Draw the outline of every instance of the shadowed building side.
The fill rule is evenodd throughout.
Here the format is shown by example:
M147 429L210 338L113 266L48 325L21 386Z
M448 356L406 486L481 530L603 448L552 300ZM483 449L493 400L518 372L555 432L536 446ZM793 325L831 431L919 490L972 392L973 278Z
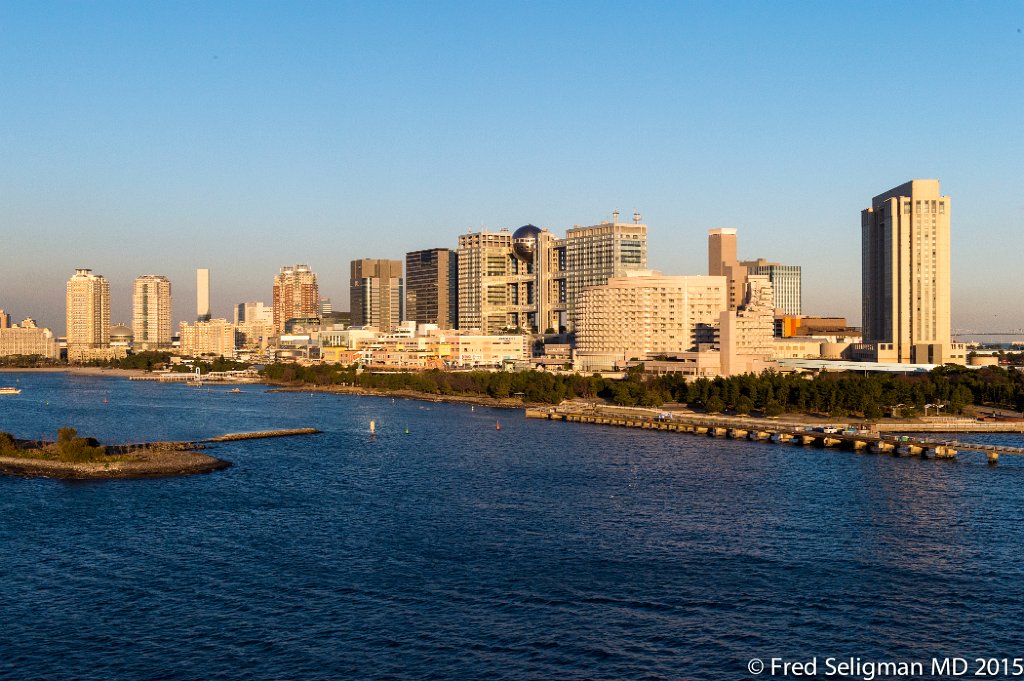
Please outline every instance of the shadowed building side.
M441 248L407 252L405 260L405 274L406 320L424 324L435 324L441 329L449 329L456 328L458 319L458 253L451 249Z

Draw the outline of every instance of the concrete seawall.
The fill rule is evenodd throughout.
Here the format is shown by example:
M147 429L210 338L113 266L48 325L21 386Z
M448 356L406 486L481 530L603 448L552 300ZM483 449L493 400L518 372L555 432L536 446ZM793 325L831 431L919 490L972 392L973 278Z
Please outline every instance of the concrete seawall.
M877 430L829 427L812 428L805 425L787 424L767 419L673 414L669 417L634 414L627 415L602 413L598 410L584 412L552 408L550 409L525 409L525 417L569 422L605 425L684 433L708 437L721 437L795 446L830 448L841 448L864 453L887 453L896 456L919 456L924 458L951 459L960 451L973 451L984 453L990 463L997 463L1000 454L1024 455L1024 448L996 445L970 443L882 433ZM917 431L920 424L913 422L906 430ZM1009 432L1005 430L985 432Z

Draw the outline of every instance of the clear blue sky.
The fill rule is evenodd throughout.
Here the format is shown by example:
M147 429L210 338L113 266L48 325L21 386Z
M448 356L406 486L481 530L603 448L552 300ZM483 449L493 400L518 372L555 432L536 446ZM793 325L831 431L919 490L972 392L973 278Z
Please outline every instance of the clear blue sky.
M166 274L174 284L176 321L194 316L195 267L211 268L213 314L227 316L236 301L270 299L272 277L282 264L309 263L319 275L322 295L346 308L348 263L356 257L402 257L407 250L455 245L459 232L534 223L555 232L638 209L649 226L650 265L669 274L705 274L707 228L738 227L742 258L764 257L803 266L805 312L860 317L860 212L874 195L912 178L938 178L953 203L954 326L980 329L1024 327L1024 248L1024 4L1018 3L768 3L431 2L53 3L0 0L0 304L17 317L29 315L63 333L64 283L77 267L89 267L111 279L113 320L130 322L130 282L139 273Z

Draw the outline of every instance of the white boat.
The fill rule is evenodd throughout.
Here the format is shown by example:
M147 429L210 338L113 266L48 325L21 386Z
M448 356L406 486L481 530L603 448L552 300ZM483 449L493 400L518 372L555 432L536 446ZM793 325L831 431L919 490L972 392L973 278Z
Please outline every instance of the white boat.
M0 395L7 394L21 394L21 389L13 387L0 387Z

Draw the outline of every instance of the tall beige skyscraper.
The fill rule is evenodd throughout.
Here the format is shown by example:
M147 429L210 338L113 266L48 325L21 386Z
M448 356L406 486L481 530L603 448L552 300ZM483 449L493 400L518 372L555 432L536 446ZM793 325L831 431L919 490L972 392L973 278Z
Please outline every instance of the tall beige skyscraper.
M709 265L708 272L709 276L726 276L728 283L728 304L730 310L736 310L743 302L746 286L747 268L740 264L737 257L737 230L733 228L717 228L708 230L708 249Z
M197 321L209 321L211 317L210 310L210 276L209 269L205 268L197 269Z
M280 272L275 276L273 291L273 319L274 327L278 333L285 331L285 324L289 319L319 317L319 295L317 278L307 264L282 267Z
M950 286L950 197L941 195L938 180L913 180L874 197L870 208L862 210L862 321L864 342L890 344L899 362L929 363L942 356L951 342Z
M133 317L132 328L134 336L134 349L139 350L155 350L171 346L172 333L171 282L163 275L142 275L135 279L133 287Z
M66 286L66 314L68 359L74 361L89 355L89 350L108 348L110 329L110 294L108 281L102 276L93 274L91 269L76 269L75 275L70 278Z
M399 260L362 259L351 261L350 296L351 326L373 326L384 332L388 332L398 327L403 320L405 295L402 271L403 263Z

